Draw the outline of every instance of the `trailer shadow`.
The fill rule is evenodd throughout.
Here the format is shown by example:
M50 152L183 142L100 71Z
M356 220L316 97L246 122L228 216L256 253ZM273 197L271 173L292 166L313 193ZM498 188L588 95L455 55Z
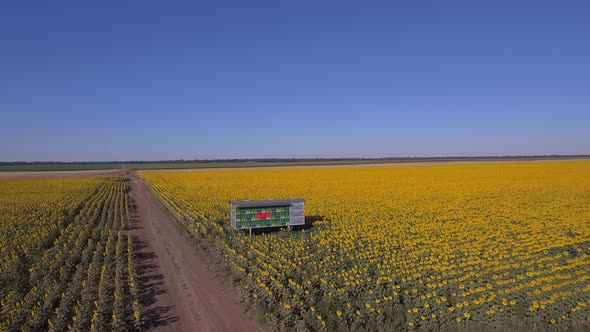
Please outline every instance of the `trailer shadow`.
M310 230L314 228L316 222L326 219L324 216L314 215L305 216L305 225L297 225L291 226L291 231L305 231ZM282 226L280 227L272 227L258 228L252 229L252 235L270 234L284 231L289 228ZM246 234L250 234L248 229L242 229Z

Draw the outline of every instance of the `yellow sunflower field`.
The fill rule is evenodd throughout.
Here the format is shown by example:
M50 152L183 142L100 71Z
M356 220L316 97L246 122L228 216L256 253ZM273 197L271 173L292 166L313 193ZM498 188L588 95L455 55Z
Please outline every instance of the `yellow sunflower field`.
M243 298L261 311L273 328L285 330L432 330L534 328L589 328L590 317L590 161L567 161L563 162L525 162L466 164L296 168L157 172L141 175L187 230L192 233L224 262L230 277L241 287ZM257 232L253 237L230 228L228 200L304 197L307 220L312 226L301 229Z
M0 179L0 331L143 331L143 309L141 305L134 240L128 233L131 218L127 179L120 177L87 177L23 179Z

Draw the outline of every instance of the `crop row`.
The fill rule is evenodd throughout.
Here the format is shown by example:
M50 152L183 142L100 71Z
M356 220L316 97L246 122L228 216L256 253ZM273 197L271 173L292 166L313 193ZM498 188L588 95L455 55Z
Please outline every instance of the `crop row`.
M122 331L137 330L141 328L142 313L137 282L137 268L134 256L133 238L126 232L130 222L130 207L128 199L126 178L121 177L110 178L29 180L20 180L0 184L0 190L13 193L12 200L24 202L10 206L12 219L6 219L6 210L1 211L5 222L11 222L18 236L12 235L0 237L0 244L12 245L14 249L3 253L5 271L2 275L2 289L0 305L0 331L42 330L57 331L73 330L82 331Z

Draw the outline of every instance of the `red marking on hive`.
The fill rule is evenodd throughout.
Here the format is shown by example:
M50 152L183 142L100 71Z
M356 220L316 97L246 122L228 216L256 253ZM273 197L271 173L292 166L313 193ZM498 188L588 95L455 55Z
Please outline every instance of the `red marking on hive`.
M259 212L261 213L256 213L256 219L259 220L266 220L271 219L271 212Z

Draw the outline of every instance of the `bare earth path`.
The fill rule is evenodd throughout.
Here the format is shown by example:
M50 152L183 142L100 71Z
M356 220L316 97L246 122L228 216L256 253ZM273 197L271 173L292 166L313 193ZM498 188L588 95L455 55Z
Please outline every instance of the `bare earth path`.
M167 213L163 211L156 199L143 181L130 174L130 195L136 208L136 228L131 232L140 239L145 246L144 250L153 252L152 262L155 267L157 274L161 275L160 286L161 290L155 296L155 301L148 310L162 309L169 318L157 323L154 328L159 331L261 331L256 323L247 316L242 306L236 302L195 250L180 233Z

